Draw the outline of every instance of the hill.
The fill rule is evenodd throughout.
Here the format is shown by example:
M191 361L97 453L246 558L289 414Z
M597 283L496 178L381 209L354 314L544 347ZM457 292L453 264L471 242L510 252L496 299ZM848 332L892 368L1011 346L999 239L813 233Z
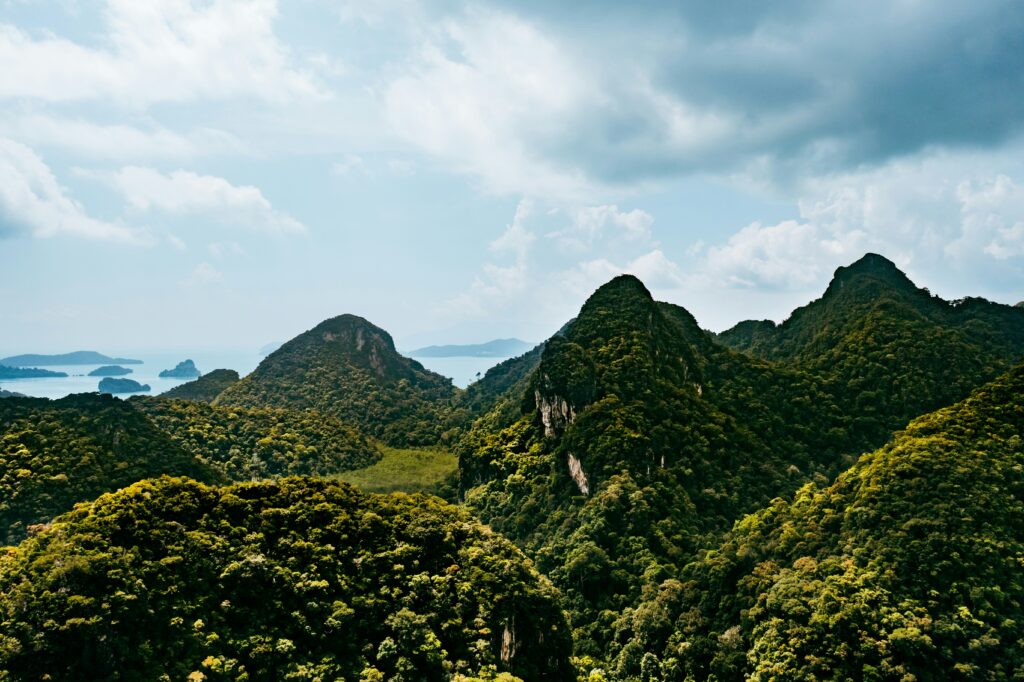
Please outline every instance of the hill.
M868 254L849 266L839 268L823 296L796 311L780 326L768 321L746 321L719 335L720 342L763 359L786 363L822 377L845 411L858 415L860 429L869 430L878 439L903 426L912 418L962 399L974 388L990 380L1024 358L1024 309L973 298L947 302L914 285L892 262L875 254Z
M533 345L515 338L493 340L485 343L475 344L428 346L411 351L409 355L415 357L502 357L507 358L520 355L530 350Z
M509 672L524 680L573 680L568 629L551 587L513 545L449 504L423 496L363 494L346 485L308 478L214 488L184 479L164 478L140 483L80 507L0 559L0 667L13 679L109 679L113 670L123 679L370 680L447 681L457 674Z
M230 386L239 381L239 374L235 370L225 369L216 369L194 380L175 387L161 394L160 397L165 398L189 400L207 402L213 402L216 397Z
M427 370L418 362L400 355L388 333L357 316L343 315L325 321L286 343L263 360L254 372L227 388L214 402L224 405L310 409L333 416L388 444L401 447L436 443L466 420L451 404L459 392L447 378Z
M576 318L538 351L539 363L458 443L461 483L466 502L491 526L517 540L561 589L576 632L578 652L599 661L604 657L615 615L639 600L644 589L678 570L700 547L713 545L736 519L815 478L825 480L849 462L865 441L813 377L738 354L716 343L683 308L655 302L639 279L623 275L595 291Z
M317 413L275 408L251 408L215 406L202 402L169 399L161 397L131 397L131 404L146 415L176 443L205 465L233 481L248 481L290 475L328 475L369 466L381 459L380 448L353 428L343 424L335 418Z
M0 379L46 378L51 377L68 377L66 373L53 371L30 367L19 367L0 365Z
M216 473L196 460L129 403L113 397L96 394L77 394L58 400L27 398L6 398L0 402L0 544L11 544L24 538L32 525L48 523L55 515L71 509L73 505L146 478L165 474L186 475L205 480L220 480Z
M956 405L916 419L887 446L865 455L830 486L804 486L791 502L779 500L738 523L725 542L650 593L648 601L618 622L620 669L637 676L643 666L672 672L663 679L726 680L758 679L1009 680L1024 674L1024 582L1020 581L1024 557L1024 419L1024 366L1019 366Z
M143 364L142 360L110 357L94 351L77 351L69 353L52 355L34 354L18 355L0 359L0 364L10 366L41 366L64 365L110 365Z
M108 377L124 376L133 372L133 370L129 368L125 368L117 365L106 365L97 368L89 372L88 376Z

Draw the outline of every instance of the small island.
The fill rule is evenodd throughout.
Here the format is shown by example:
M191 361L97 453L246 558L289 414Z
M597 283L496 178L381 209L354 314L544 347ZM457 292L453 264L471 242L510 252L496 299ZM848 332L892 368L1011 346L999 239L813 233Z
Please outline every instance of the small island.
M4 365L0 365L0 379L14 379L37 378L60 377L67 377L67 373L47 370L31 367L13 367Z
M146 392L150 391L150 386L130 379L104 378L99 383L99 392L111 394L132 393Z
M0 398L23 398L28 396L20 393L9 391L0 388Z
M197 368L191 358L179 363L174 369L164 370L159 373L159 378L179 378L194 379L200 377L201 373Z
M123 367L116 365L105 365L95 369L88 373L88 376L105 377L109 377L124 376L133 372L132 369Z

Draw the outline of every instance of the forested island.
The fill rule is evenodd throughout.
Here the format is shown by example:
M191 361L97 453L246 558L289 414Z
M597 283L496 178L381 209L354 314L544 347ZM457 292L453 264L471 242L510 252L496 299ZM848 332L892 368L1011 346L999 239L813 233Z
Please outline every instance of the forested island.
M0 379L50 378L68 377L67 373L42 369L33 367L21 367L7 366L0 364Z

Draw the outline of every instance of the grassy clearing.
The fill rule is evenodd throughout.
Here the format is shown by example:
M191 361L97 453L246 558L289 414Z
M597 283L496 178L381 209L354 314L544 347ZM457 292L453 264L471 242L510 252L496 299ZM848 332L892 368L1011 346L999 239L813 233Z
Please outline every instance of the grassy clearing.
M392 448L384 446L382 459L370 466L356 470L344 472L335 476L339 480L352 484L367 492L387 493L396 491L411 492L423 492L444 496L447 480L457 469L457 456L444 450L428 449L406 449Z

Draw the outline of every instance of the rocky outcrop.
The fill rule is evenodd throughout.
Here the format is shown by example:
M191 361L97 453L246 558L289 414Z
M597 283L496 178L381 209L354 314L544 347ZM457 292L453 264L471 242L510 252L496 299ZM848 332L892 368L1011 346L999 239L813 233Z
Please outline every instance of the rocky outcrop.
M545 396L538 388L535 392L535 401L544 429L545 437L557 437L575 420L576 411L572 404L566 399L558 395Z
M177 364L176 368L169 370L164 370L159 373L159 378L178 378L193 379L201 377L201 373L190 358Z
M590 494L590 486L586 475L583 469L581 461L573 454L569 452L568 457L568 467L571 478L575 482L581 493L585 496Z

